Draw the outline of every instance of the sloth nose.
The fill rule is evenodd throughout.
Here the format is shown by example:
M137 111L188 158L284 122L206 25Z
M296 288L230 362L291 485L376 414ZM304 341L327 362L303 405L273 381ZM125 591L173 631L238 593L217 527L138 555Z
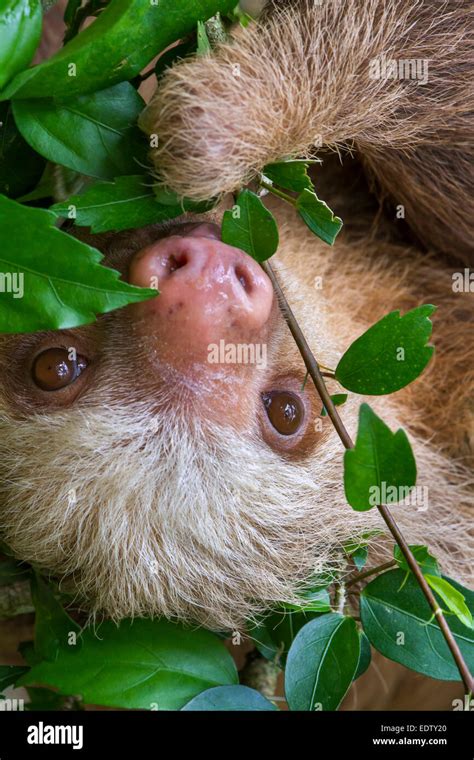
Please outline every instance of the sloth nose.
M250 338L257 335L268 323L273 301L273 291L268 277L254 260L238 248L227 245L218 239L218 228L208 224L192 225L184 235L174 235L161 239L137 252L132 260L129 271L129 282L144 287L157 287L161 293L157 298L134 306L145 320L149 320L149 329L166 335L168 341L173 337L178 347L191 348L193 356L200 347L203 351L207 344L223 339Z

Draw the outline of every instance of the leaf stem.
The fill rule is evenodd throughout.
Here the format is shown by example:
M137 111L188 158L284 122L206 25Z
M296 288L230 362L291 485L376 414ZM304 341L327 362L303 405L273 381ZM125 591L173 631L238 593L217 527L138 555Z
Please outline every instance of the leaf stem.
M280 198L294 206L296 206L296 201L294 198L280 190L279 190L269 183L262 179L260 179L259 182L260 186L276 196Z
M350 580L346 583L346 587L348 588L373 575L378 574L397 565L397 563L394 559L390 561L370 569L360 574L359 574Z
M303 359L308 372L311 377L332 422L343 444L346 449L353 448L353 442L335 406L327 389L318 364L288 303L272 267L267 260L261 264L271 281L278 299L282 313ZM461 676L467 694L474 692L474 680L439 605L403 535L398 527L387 506L378 504L377 508L406 560L435 616Z

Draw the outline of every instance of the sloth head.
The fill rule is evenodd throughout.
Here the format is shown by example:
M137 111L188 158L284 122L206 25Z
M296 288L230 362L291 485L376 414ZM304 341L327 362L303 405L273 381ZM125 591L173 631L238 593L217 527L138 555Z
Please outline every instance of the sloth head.
M275 602L294 601L302 588L329 569L341 566L344 544L381 525L376 510L357 514L346 504L342 483L342 446L327 417L321 417L321 402L305 378L304 366L278 308L269 279L256 262L241 251L221 242L219 226L206 220L184 217L175 224L88 239L104 251L106 264L120 270L123 277L135 285L160 287L159 297L100 317L95 324L79 329L1 337L0 348L0 534L16 555L54 574L92 614L103 613L112 617L161 615L196 622L215 629L235 629ZM278 270L312 348L325 366L334 366L344 348L360 330L335 279L332 285L325 250L297 225L283 225ZM445 516L401 515L400 524L410 526L410 538L425 543L430 529L439 544L457 530L449 504L457 498L455 489L447 493L441 464L419 443L417 454L421 477L429 477L431 500L443 505ZM328 270L324 297L307 279L298 263L311 257ZM345 423L355 432L358 399L351 399L344 408ZM400 419L400 409L383 400L383 418L394 426Z
M318 424L322 404L304 381L304 368L279 313L267 275L248 255L221 242L216 224L185 221L165 230L154 228L109 237L102 245L108 264L119 269L130 282L142 286L159 285L159 297L113 313L82 329L3 337L0 349L3 382L0 399L0 524L4 538L16 554L61 577L91 609L114 616L161 614L198 621L210 627L240 626L257 609L294 596L303 582L338 560L341 543L368 528L343 502L340 445L329 424ZM323 305L307 307L321 329L326 318Z

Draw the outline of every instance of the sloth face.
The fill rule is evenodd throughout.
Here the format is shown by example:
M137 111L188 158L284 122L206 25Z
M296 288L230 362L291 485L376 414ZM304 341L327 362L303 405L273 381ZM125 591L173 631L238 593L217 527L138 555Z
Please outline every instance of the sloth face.
M252 258L220 241L219 228L207 221L184 222L166 229L152 228L92 241L104 249L105 261L135 285L159 287L159 297L103 316L93 325L74 330L3 337L0 346L0 531L16 555L54 573L91 613L104 613L116 619L134 615L161 615L199 622L211 628L234 629L271 603L294 600L301 585L323 571L341 565L343 544L379 524L376 513L354 513L345 502L342 485L342 447L326 418L320 421L321 403L308 382L303 389L304 367L276 305L269 279ZM352 320L337 308L331 313L324 299L313 293L299 317L322 361L334 366L334 351ZM304 292L304 283L282 271L287 288ZM344 410L346 422L354 427L357 404ZM315 336L327 335L327 345ZM281 248L291 250L291 240Z

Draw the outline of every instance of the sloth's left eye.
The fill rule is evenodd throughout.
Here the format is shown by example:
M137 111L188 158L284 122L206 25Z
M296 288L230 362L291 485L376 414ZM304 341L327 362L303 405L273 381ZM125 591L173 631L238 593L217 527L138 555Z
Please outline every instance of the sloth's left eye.
M304 405L299 397L293 392L275 390L262 394L263 403L269 420L274 429L282 435L287 436L293 435L297 433L303 423L305 415Z
M85 357L77 355L65 348L51 348L44 351L37 356L33 364L32 371L32 377L36 385L43 391L55 391L66 387L75 381L88 365L88 361Z

